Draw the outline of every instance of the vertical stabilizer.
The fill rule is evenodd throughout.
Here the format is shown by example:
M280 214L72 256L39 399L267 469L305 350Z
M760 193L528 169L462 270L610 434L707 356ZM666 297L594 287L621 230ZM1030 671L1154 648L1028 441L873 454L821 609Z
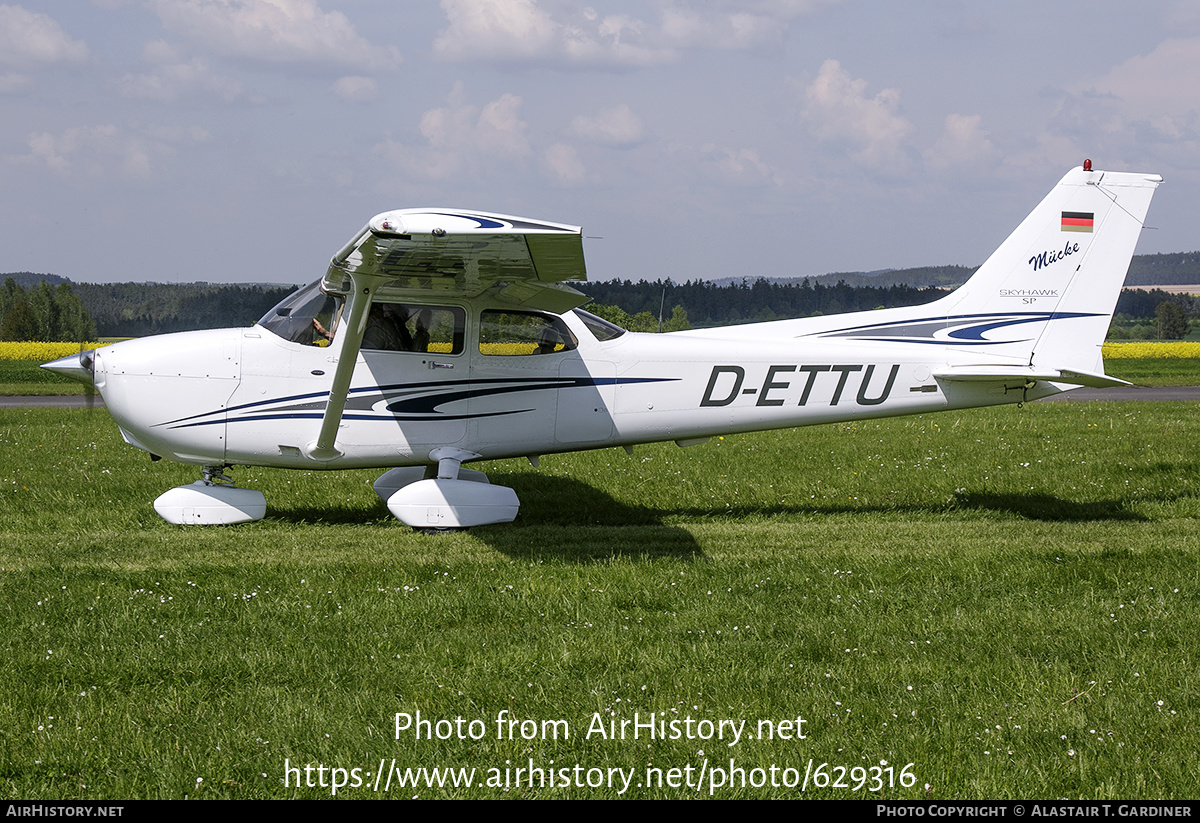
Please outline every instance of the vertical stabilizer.
M949 328L960 327L948 335L966 346L978 346L989 354L1018 360L1036 368L1102 373L1101 349L1154 191L1163 178L1156 175L1094 171L1082 166L1069 172L961 289L934 304L945 312Z

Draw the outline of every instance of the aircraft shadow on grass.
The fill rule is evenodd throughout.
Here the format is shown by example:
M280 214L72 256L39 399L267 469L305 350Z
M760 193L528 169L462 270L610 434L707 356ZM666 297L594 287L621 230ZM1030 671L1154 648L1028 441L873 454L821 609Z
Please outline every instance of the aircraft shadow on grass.
M699 559L703 553L695 537L685 529L667 523L665 518L678 516L678 510L663 511L622 502L586 483L567 477L520 473L506 476L495 474L497 481L515 489L523 504L516 524L526 528L475 527L469 532L502 553L513 557L550 556L586 562L609 559L615 556ZM362 505L351 501L337 505L271 506L270 517L296 523L361 525L365 523L396 524L383 503L378 500L365 518ZM563 528L575 529L567 543L563 541ZM639 529L635 536L624 530Z
M1043 493L995 493L983 492L973 493L969 491L956 495L954 508L1013 514L1026 519L1053 522L1119 521L1147 521L1146 517L1130 509L1125 501L1117 500L1074 501Z
M1078 502L1040 493L996 493L967 491L957 494L951 501L922 504L860 504L838 503L811 505L780 504L759 506L735 506L721 510L693 508L676 510L675 514L702 518L718 516L724 518L811 516L854 514L899 514L917 517L941 515L954 510L987 511L1015 515L1025 519L1052 522L1123 521L1147 521L1146 517L1130 509L1124 501L1116 500Z
M1076 501L1044 493L959 492L952 500L919 505L863 504L807 504L735 505L729 508L689 507L661 509L622 502L582 481L567 477L517 473L497 479L519 493L523 507L515 528L477 527L469 532L508 557L552 557L580 562L597 562L615 557L698 559L705 555L693 533L668 521L684 518L712 521L874 514L897 514L916 518L941 516L953 510L989 512L1045 522L1141 522L1149 520L1120 499ZM272 507L271 518L299 523L334 524L395 523L382 503L376 503L366 518L361 503L349 502L339 505ZM563 529L574 529L565 540Z

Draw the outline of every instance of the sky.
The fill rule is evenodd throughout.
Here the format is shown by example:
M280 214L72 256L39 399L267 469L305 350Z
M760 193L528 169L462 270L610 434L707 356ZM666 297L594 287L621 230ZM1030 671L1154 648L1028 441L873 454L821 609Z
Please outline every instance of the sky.
M309 282L322 276L330 258L377 212L414 206L476 209L583 226L590 280L792 277L928 265L979 265L1068 169L1091 157L1096 168L1163 174L1138 253L1194 251L1200 242L1200 2L1016 1L1004 2L820 0L100 0L0 2L0 271L52 272L79 282Z

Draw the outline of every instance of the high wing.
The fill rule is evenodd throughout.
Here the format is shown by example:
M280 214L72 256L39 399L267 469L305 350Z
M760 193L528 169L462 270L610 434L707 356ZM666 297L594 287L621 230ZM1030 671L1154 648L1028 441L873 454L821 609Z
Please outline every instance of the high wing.
M335 440L367 321L372 294L383 285L406 291L475 297L487 292L498 301L525 308L562 313L583 304L589 298L561 282L586 279L580 227L492 213L433 208L393 210L377 215L333 257L322 283L326 292L346 295L343 321L335 343L337 364L318 437L307 446L306 452L315 459L330 460L340 456Z
M323 281L327 291L340 292L345 288L347 276L383 280L398 288L476 296L492 288L498 300L560 314L584 303L588 298L560 282L587 280L580 227L496 214L445 209L404 209L377 214L333 259Z

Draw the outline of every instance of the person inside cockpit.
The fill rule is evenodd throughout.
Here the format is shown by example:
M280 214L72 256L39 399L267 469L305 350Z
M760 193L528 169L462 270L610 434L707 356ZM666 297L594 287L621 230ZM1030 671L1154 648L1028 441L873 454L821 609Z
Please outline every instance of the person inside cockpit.
M371 307L362 342L362 348L393 351L413 351L413 341L407 327L408 312L403 305L390 303L374 303Z

